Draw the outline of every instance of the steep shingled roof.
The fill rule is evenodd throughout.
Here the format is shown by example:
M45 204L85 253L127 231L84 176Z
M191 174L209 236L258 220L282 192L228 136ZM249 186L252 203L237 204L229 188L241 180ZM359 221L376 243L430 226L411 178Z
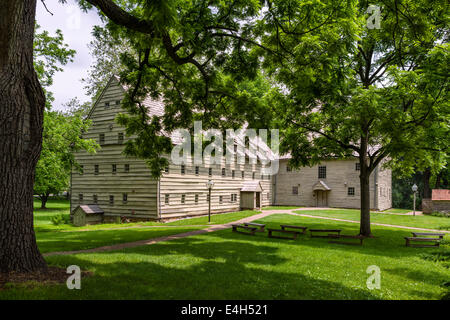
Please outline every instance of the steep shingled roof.
M440 201L444 200L445 201L450 201L450 190L448 189L433 189L432 192L432 200L435 201L435 200Z
M104 212L98 205L92 204L88 204L90 205L81 205L79 206L87 215L92 214L103 214Z

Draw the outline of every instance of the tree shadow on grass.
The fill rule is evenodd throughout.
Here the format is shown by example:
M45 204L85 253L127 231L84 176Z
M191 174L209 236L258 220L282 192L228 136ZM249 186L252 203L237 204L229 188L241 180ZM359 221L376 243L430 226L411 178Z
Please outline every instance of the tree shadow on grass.
M65 288L47 288L47 298L130 299L381 299L378 295L368 290L348 287L337 282L315 278L304 272L299 272L294 269L284 271L279 267L289 261L279 255L276 247L237 241L224 241L211 243L206 239L191 239L185 238L155 245L139 247L120 251L70 256L57 256L47 259L52 263L62 267L72 264L78 265L84 270L94 271L94 275L82 281L82 291L70 292Z
M190 227L180 227L178 228L159 228L155 229L145 228L126 229L106 230L98 230L90 232L40 232L36 234L38 246L42 253L62 251L82 250L123 243L144 240L186 232L199 229Z
M445 278L442 274L438 273L432 268L426 271L422 270L412 270L407 268L401 267L397 267L395 268L384 268L383 271L384 272L396 275L415 282L427 283L431 285L436 285L440 286L444 282L450 280L450 269Z

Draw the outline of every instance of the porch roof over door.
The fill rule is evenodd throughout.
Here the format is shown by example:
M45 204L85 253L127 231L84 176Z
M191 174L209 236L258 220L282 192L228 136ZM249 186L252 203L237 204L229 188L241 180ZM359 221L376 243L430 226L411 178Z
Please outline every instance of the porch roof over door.
M262 192L262 188L259 180L255 180L251 181L245 181L242 186L241 191L246 192Z
M326 185L324 181L320 180L314 184L313 187L313 191L329 191L332 189Z

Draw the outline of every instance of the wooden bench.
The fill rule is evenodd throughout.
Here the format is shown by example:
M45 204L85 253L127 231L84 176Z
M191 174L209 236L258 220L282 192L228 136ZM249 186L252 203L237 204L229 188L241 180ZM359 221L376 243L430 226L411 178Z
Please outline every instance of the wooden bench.
M311 238L315 238L313 237L320 238L329 238L330 236L333 237L336 235L338 235L339 237L341 230L339 229L309 229ZM325 236L323 235L313 235L313 233L327 233L329 234Z
M441 239L442 241L446 233L432 233L416 232L412 232L413 236L414 237L405 237L406 242L406 246L413 247L439 247ZM433 242L433 244L411 244L411 242Z
M339 235L334 234L330 234L328 235L330 238L343 239L355 239L359 240L359 243L355 242L344 241L332 240L328 242L330 243L344 244L353 245L363 245L363 241L365 237L361 235L343 235L337 234Z
M445 233L424 233L412 232L413 236L416 237L424 237L429 236L438 237L442 240L445 235Z
M233 224L232 227L232 231L235 232L244 234L248 234L255 235L255 233L257 229L256 227L251 227L243 225L237 224ZM240 228L245 230L247 231L238 230L238 228Z
M297 237L301 232L297 231L286 230L282 229L276 229L268 228L268 237L270 238L289 239L295 240ZM281 233L286 234L292 235L292 237L284 236L277 236L273 235L273 232Z
M246 226L251 226L259 228L256 230L259 232L264 232L265 224L261 224L248 222L249 223L246 223L242 224Z
M287 228L294 229L298 229L302 230L302 234L306 234L307 227L291 225L280 225L280 226L282 230L286 230Z
M406 246L413 247L439 247L441 239L441 238L418 237L405 237L406 242ZM433 244L412 244L409 242L433 242Z

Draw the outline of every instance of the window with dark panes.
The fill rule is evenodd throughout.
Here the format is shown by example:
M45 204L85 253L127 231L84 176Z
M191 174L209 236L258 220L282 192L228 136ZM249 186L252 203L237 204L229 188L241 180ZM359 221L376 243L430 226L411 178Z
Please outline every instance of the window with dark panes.
M355 194L355 188L353 187L349 187L348 190L348 195L350 196L354 196Z
M321 179L325 179L326 177L326 166L319 166L318 169L318 178Z

